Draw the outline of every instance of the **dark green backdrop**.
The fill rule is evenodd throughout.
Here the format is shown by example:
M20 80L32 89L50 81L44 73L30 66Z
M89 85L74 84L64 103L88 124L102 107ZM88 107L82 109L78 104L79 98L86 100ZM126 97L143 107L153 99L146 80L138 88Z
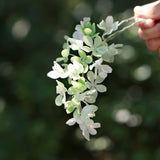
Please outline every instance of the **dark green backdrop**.
M133 15L133 7L136 5L141 5L150 1L126 0L42 0L0 0L0 160L160 160L160 64L160 60L156 53L148 51L143 41L139 39L137 32L138 28L134 27L115 39L114 42L118 43L122 43L126 45L119 56L117 56L115 63L111 65L113 69L113 73L109 75L105 83L108 88L108 92L100 95L96 104L100 107L95 120L101 122L102 126L98 131L98 134L92 138L90 143L83 139L77 125L73 127L68 127L65 123L71 116L66 114L63 107L57 107L54 102L55 96L55 81L50 79L46 76L47 72L51 70L53 60L60 55L64 34L70 35L74 31L74 27L84 16L91 16L92 20L97 23L108 15L113 15L117 21Z

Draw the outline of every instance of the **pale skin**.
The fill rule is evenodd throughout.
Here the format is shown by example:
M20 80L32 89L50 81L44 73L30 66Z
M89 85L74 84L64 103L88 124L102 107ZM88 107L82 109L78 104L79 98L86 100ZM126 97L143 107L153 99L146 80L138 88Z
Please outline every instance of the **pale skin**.
M143 20L138 23L139 29L139 31L138 32L141 39L145 40L147 48L152 51L158 51L160 57L160 0L159 0L155 2L154 2L141 6L136 6L134 9L134 13L135 19L136 21Z

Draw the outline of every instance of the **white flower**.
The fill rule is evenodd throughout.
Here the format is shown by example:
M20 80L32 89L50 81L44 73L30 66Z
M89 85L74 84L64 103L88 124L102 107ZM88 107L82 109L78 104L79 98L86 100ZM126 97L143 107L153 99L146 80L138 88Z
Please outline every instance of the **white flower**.
M99 28L105 31L105 34L109 35L110 34L114 31L118 29L119 22L118 21L116 22L115 23L112 16L108 16L105 20L106 21L103 20L97 25Z
M68 46L73 50L78 50L82 49L83 45L83 41L82 40L78 40L73 38L68 38L68 41L72 44Z
M83 17L83 21L80 21L80 25L76 25L75 30L77 30L73 33L72 37L76 39L84 41L83 40L83 35L84 35L82 31L81 26L83 28L84 27L84 23L87 22L91 21L90 20L90 18L89 17L85 17L84 19Z
M111 44L108 48L107 52L106 53L102 55L102 59L107 62L113 62L114 60L114 56L118 54L118 48L122 47L124 45L120 44Z
M86 119L88 120L84 121L80 124L79 125L79 126L82 131L83 136L89 141L90 139L90 133L92 135L96 135L97 133L97 132L95 128L100 128L100 123L94 123L94 121L90 119Z
M81 101L89 103L95 103L96 101L96 99L98 95L97 94L97 90L96 89L93 89L89 90L85 92L80 94L76 94L74 97L79 101Z
M53 70L47 73L47 76L53 79L62 78L64 78L68 77L68 73L69 72L65 71L64 70L55 60L54 62L54 66L52 68Z
M82 22L81 20L80 23L83 28L85 22L90 22L90 17L84 17Z
M58 85L56 87L56 93L59 94L56 98L55 101L56 105L59 106L60 106L65 103L66 99L66 94L65 94L67 90L64 85L64 84L57 80L56 81Z
M70 119L65 123L70 126L71 126L75 124L76 123L78 123L80 128L82 131L83 136L89 141L90 139L90 134L93 135L97 134L97 132L95 128L100 128L100 123L94 123L94 121L89 117L94 117L95 115L96 110L97 112L98 107L94 105L89 105L87 107L86 105L83 109L82 108L81 115L77 113L77 111L74 112L74 117Z
M73 61L73 64L69 64L68 67L68 69L69 77L73 79L74 80L78 80L80 77L79 73L80 75L84 70L83 65L76 61Z
M105 79L107 77L108 73L111 73L112 72L112 68L108 65L102 65L102 63L103 61L101 57L99 60L95 61L95 63L91 65L90 64L90 69L91 71L94 67L98 70L98 74L101 78Z
M57 80L56 81L58 85L56 87L56 93L62 95L67 91L67 90L64 85L64 84Z
M99 84L100 83L105 79L101 79L103 78L97 76L91 71L90 70L87 74L87 77L89 81L86 82L86 84L87 88L92 89L90 90L97 89L95 90L102 93L107 91L107 89L105 85Z
M76 39L83 40L83 33L81 29L81 25L76 25L75 30L77 30L73 33L72 37Z
M88 52L92 51L92 54L97 57L100 57L107 52L108 48L108 44L104 41L102 39L100 36L96 36L94 40L90 37L88 36L84 36L83 38L83 42L88 46L84 46L83 49L84 51Z

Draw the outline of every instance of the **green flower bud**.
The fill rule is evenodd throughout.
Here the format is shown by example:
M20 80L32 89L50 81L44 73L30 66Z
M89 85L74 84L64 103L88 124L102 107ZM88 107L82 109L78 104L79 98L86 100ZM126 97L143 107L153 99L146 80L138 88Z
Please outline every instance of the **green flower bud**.
M86 35L91 35L92 31L90 28L86 28L85 27L84 32Z
M76 106L74 102L72 101L67 101L65 105L66 110L67 114L68 114L74 111L74 110Z
M62 57L58 57L60 58L56 58L56 62L60 62L64 60L64 58Z
M71 58L71 62L73 63L74 61L81 62L80 57L76 56L75 56Z
M91 56L87 56L86 61L87 65L88 64L92 63L93 60Z
M84 85L80 82L73 81L71 82L74 87L74 88L81 89L83 86Z
M61 55L64 57L68 57L69 53L69 49L64 49L63 51L62 49Z
M81 58L85 58L86 57L86 53L82 50L79 50L78 53Z
M83 84L84 86L85 84L85 79L86 78L82 77L77 81Z

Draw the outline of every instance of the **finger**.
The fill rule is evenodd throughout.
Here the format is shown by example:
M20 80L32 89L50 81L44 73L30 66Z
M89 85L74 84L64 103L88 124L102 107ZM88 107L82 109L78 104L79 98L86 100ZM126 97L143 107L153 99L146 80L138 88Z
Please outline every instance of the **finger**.
M142 29L147 29L153 27L155 25L155 21L152 19L146 19L138 18L138 20L136 20L141 22L138 22L138 26Z
M139 35L141 39L146 40L152 39L160 37L160 23L157 23L154 27L146 29L141 29L140 27L139 31Z
M151 39L146 41L147 48L152 51L154 51L159 50L159 54L160 52L160 36L159 38Z
M147 19L160 19L160 1L155 1L157 2L150 3L146 5L142 6L137 6L134 8L134 12L137 17L139 17Z

